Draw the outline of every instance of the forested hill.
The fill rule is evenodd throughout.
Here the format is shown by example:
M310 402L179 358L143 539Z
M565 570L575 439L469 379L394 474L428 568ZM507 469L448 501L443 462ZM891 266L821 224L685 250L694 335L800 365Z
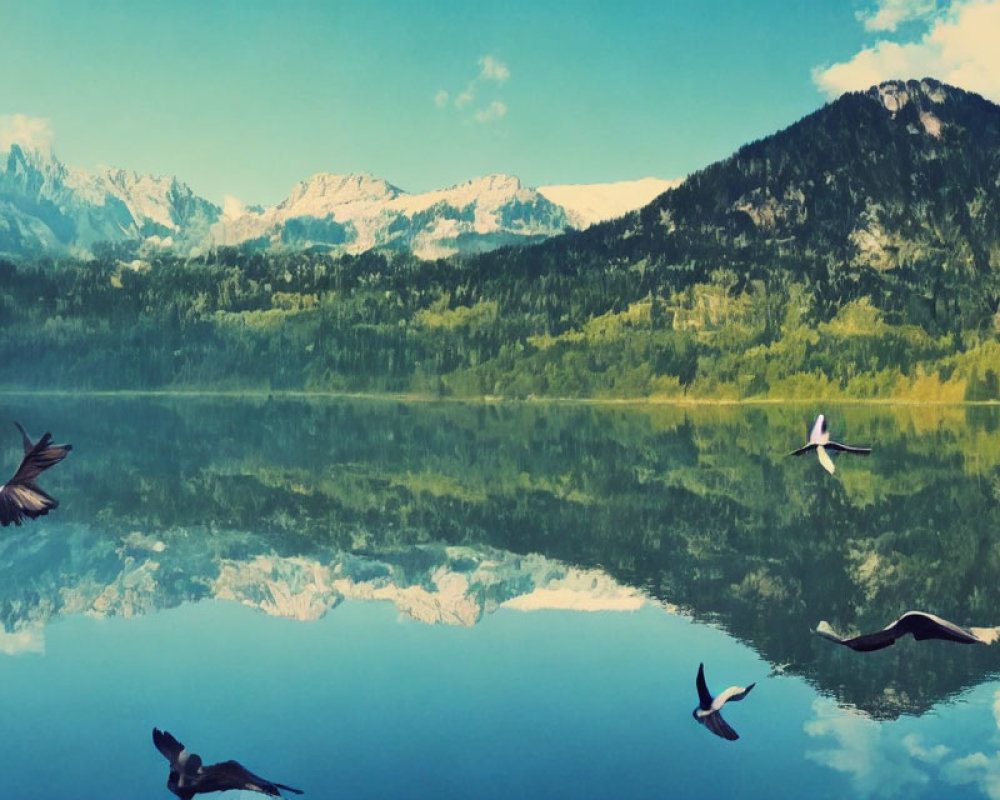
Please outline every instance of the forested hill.
M988 323L1000 304L1000 108L977 95L930 80L889 82L863 92L849 93L773 136L748 144L726 160L708 166L640 211L549 244L552 261L543 270L574 262L595 266L612 261L640 269L649 290L707 280L716 269L730 269L741 287L756 279L771 283L800 279L815 291L826 315L848 300L868 295L879 308L914 323L930 326L976 328ZM523 254L526 264L539 260L540 248Z
M698 172L645 208L612 222L530 247L431 263L400 253L338 258L314 253L272 255L223 248L197 260L118 260L111 250L89 263L0 264L0 385L76 388L237 388L389 391L476 395L893 398L959 400L1000 399L1000 108L972 94L930 80L889 83L842 97L788 128Z

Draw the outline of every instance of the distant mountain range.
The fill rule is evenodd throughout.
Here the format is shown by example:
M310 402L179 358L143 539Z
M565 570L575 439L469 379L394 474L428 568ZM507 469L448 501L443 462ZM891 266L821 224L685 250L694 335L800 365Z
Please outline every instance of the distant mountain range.
M643 205L678 182L651 178L614 184L527 188L515 177L504 175L485 176L445 189L413 195L369 174L336 175L322 172L296 185L285 200L275 207L244 206L233 200L220 207L196 195L176 178L155 177L111 168L92 174L63 165L52 153L12 145L0 157L0 254L16 257L55 255L87 256L100 244L132 244L190 255L224 244L260 250L316 249L353 254L374 248L405 249L427 258L490 250L503 245L535 242L623 214Z

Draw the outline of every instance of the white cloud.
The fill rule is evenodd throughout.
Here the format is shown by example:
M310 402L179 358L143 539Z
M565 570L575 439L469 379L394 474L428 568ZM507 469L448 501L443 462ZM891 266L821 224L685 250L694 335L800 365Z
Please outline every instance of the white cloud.
M995 754L992 758L981 752L975 752L954 761L944 767L942 774L946 781L958 786L973 784L977 785L985 795L993 800L1000 800L1000 757L1000 753Z
M222 208L223 212L223 216L227 219L232 220L237 219L248 212L244 203L236 197L229 195L225 195Z
M963 736L955 731L961 744L971 738L981 749L963 754L944 744L925 744L923 736L911 732L897 739L897 723L877 722L837 706L831 699L819 698L813 702L814 718L805 722L804 731L820 747L805 753L808 759L831 768L848 776L857 795L868 797L906 797L921 793L919 788L940 781L956 787L973 787L992 800L1000 800L1000 752L996 748L996 735L984 735L978 729ZM1000 689L994 689L992 709L996 726L1000 729ZM948 793L938 792L941 797Z
M932 15L927 32L917 41L900 43L883 40L863 49L847 61L813 69L813 79L817 86L831 98L847 91L866 89L884 80L932 77L967 90L977 92L992 100L1000 102L1000 49L995 42L1000 26L1000 0L953 0L952 4ZM883 3L879 10L897 6L911 11L919 5L918 0ZM888 24L888 16L879 24Z
M871 31L895 31L900 24L907 21L924 18L934 13L937 7L937 0L877 0L875 11L858 11L855 15L857 19L863 23L866 30Z
M504 103L494 100L487 107L477 110L475 114L476 121L482 123L491 122L501 118L507 114L508 108Z
M806 758L845 774L849 777L856 792L864 797L901 797L912 793L912 789L926 785L930 779L927 773L916 765L912 749L916 748L937 758L937 751L919 748L919 740L912 740L909 746L901 746L893 741L889 732L877 722L841 709L833 701L823 698L813 702L814 719L806 722L804 728L809 737L827 741L827 747L806 752Z
M490 84L501 85L510 78L510 70L506 63L491 55L485 55L478 59L479 73L470 80L463 90L456 94L452 101L450 93L442 89L435 95L435 105L442 109L451 101L455 108L462 109L468 106L479 105L473 114L473 119L479 123L494 121L506 115L509 107L495 98L485 105L476 103L479 94L488 90Z
M49 119L31 117L21 114L0 115L0 151L8 151L12 144L17 144L25 149L46 152L51 150L53 135Z
M505 63L498 60L489 54L480 58L479 62L481 69L479 79L484 80L493 80L501 83L505 81L510 77L510 73L509 69Z
M912 733L903 737L901 742L905 750L913 757L926 763L939 763L946 756L950 753L950 748L942 744L926 747L923 744L921 738L918 734Z
M40 624L32 627L18 629L11 632L7 632L4 625L0 621L0 653L7 655L18 655L27 653L44 654L45 650L44 630Z

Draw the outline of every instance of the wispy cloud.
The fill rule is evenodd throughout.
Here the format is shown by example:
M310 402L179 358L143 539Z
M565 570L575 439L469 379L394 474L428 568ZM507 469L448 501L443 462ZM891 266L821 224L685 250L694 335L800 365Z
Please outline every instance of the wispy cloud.
M937 0L877 0L875 9L857 11L855 15L857 19L863 23L866 30L871 31L895 31L900 24L909 21L928 17L937 10Z
M436 107L443 109L451 103L455 108L460 109L476 105L479 98L485 91L499 87L510 78L510 70L506 63L491 55L484 55L478 61L479 71L453 99L451 93L444 89L438 91L434 99ZM501 118L507 114L508 108L506 104L496 99L491 99L484 104L480 103L473 113L472 119L481 123L494 121Z
M13 143L25 149L46 152L51 150L53 135L49 119L32 117L22 114L0 115L0 151L7 151Z
M926 21L926 30L917 41L901 42L882 40L861 50L847 61L813 69L813 80L820 89L832 98L848 91L865 89L884 80L933 77L1000 102L1000 48L996 44L996 33L1000 28L1000 0L953 0L949 5L917 13L925 5L919 0L883 0L874 14L862 20L870 30L891 30L903 20L922 19Z
M499 82L503 82L510 78L510 73L507 65L489 54L478 59L481 70L478 76L479 80L490 80Z
M508 109L506 105L502 102L494 100L487 107L477 110L475 114L475 121L482 123L491 122L501 118L507 114Z

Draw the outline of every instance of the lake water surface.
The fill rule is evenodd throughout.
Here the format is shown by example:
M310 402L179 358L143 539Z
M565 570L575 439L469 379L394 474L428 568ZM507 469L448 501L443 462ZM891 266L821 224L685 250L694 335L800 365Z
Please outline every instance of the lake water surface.
M371 400L0 397L0 420L18 420L37 436L47 429L75 450L39 482L63 504L46 518L0 532L0 730L5 799L169 798L166 762L151 744L151 727L166 728L210 763L235 758L256 772L320 798L899 797L1000 796L1000 648L907 640L877 653L855 653L809 633L822 618L843 632L876 630L912 607L932 611L963 626L1000 626L1000 409L993 407L698 408L432 404ZM725 742L691 719L700 661L712 690L757 682L752 694L724 712L741 739ZM828 413L836 440L874 446L871 458L840 457L833 477L811 456L790 458L819 410ZM13 470L20 456L20 438L12 424L0 442L3 469Z

